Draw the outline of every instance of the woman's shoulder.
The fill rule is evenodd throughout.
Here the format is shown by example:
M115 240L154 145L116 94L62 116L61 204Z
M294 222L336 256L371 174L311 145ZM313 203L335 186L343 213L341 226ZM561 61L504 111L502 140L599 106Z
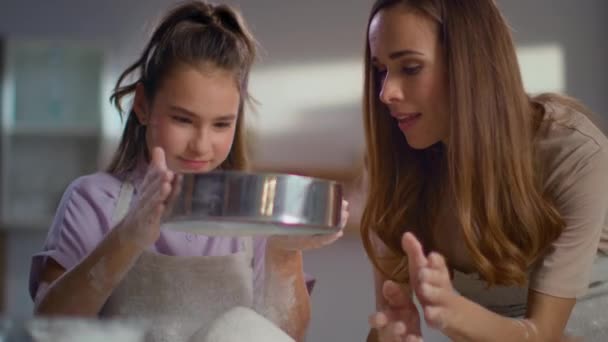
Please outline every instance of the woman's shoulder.
M544 104L546 112L539 129L535 141L539 158L544 169L551 174L557 171L563 176L576 172L585 166L597 164L608 165L608 139L605 134L589 115L577 109L558 102L549 102Z

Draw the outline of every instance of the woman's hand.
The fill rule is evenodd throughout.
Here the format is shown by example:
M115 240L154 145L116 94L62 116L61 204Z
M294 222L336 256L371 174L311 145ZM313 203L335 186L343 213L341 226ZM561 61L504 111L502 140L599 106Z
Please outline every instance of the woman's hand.
M377 329L377 342L417 342L422 341L420 322L420 317L410 292L398 284L390 280L388 280L383 283L382 291L387 307L382 310L371 315L369 319L369 323L372 328Z
M181 175L176 175L167 168L164 152L161 147L155 147L152 152L151 161L141 186L135 199L135 204L126 216L117 229L121 229L122 235L132 243L135 242L138 247L145 248L154 243L160 237L160 228L161 220L167 209L175 199L179 193L182 178Z
M340 228L338 232L328 235L300 236L273 236L269 238L267 243L269 248L273 250L292 251L299 251L320 248L331 244L343 236L343 230L347 223L349 214L348 207L348 201L343 200L342 204Z
M424 317L428 326L444 332L454 323L454 317L458 316L456 312L458 308L457 302L460 297L454 290L452 285L449 271L443 256L435 252L425 256L421 245L414 235L408 232L403 235L402 242L402 247L408 257L408 263L410 278L410 285L422 306Z

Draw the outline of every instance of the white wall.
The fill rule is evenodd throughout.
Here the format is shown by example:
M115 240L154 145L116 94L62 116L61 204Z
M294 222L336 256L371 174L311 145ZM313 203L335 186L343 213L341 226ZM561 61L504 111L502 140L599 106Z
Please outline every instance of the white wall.
M264 96L259 118L270 134L263 143L265 153L289 162L329 164L346 165L354 158L353 154L361 143L357 93L350 96L346 93L357 91L357 62L361 58L365 21L371 0L319 0L297 1L272 0L229 1L239 4L266 52L254 75L261 79L279 70L307 70L311 67L329 68L327 73L308 75L305 82L286 81L280 84L262 80L255 87ZM608 5L607 0L499 0L515 31L515 37L521 47L532 47L547 44L560 47L563 54L565 90L582 100L599 113L608 118L608 45L606 41ZM172 2L159 0L133 1L111 0L59 0L49 1L3 0L0 4L0 33L9 36L95 40L108 49L108 82L139 52L150 27L143 22L156 17L159 10ZM319 279L313 298L313 318L309 335L309 341L362 341L367 330L366 321L373 304L370 268L356 238L346 238L333 246L306 254L306 269ZM32 308L27 293L28 256L39 248L45 233L13 233L9 237L8 259L9 282L7 289L8 313L12 315L28 315ZM288 114L275 108L291 108L286 99L296 93L299 101L308 93L318 91L318 86L331 98L321 105L310 98L310 106ZM289 131L273 129L273 125L285 124L283 118L289 114L305 130ZM289 153L271 150L276 144L287 148ZM322 154L316 142L329 143ZM115 129L115 121L107 120L107 130ZM302 134L317 133L317 139L306 138ZM530 75L541 80L555 75ZM286 143L282 138L285 134L295 138ZM297 78L301 73L281 74ZM298 154L300 160L286 159ZM330 101L332 96L339 100Z

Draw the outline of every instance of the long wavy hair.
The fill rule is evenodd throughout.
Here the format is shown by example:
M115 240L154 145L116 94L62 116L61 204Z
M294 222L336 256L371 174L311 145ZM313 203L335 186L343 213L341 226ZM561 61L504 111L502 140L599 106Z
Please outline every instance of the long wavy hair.
M367 198L361 224L361 232L364 246L375 267L387 277L402 282L408 282L407 261L401 246L401 238L405 231L412 231L419 237L427 251L433 249L433 241L440 237L437 215L448 204L456 219L454 228L460 229L477 271L491 285L523 285L527 279L527 268L544 253L563 230L564 222L543 186L542 173L537 162L534 138L544 114L543 101L558 101L577 106L576 101L554 95L532 98L525 92L509 27L493 0L377 0L372 8L367 26L379 11L400 4L432 19L437 25L448 74L449 137L445 145L439 143L425 150L416 150L409 147L402 133L391 118L386 107L379 99L380 84L371 63L369 40L366 44L363 115L366 143ZM389 249L389 253L379 253L373 235L380 239Z
M164 17L153 33L139 58L120 75L110 99L119 111L122 119L124 115L122 103L127 96L133 95L138 84L142 84L148 101L152 101L162 82L177 64L198 65L204 64L233 72L240 91L240 102L234 139L231 150L226 160L220 165L220 169L246 169L248 165L244 118L245 104L251 102L248 90L248 82L250 71L256 57L256 42L239 13L227 5L213 5L200 1L187 1L176 6ZM114 174L122 174L132 171L143 158L148 158L148 151L146 143L146 127L139 122L132 107L128 111L126 125L118 148L107 170ZM127 79L136 79L128 84Z

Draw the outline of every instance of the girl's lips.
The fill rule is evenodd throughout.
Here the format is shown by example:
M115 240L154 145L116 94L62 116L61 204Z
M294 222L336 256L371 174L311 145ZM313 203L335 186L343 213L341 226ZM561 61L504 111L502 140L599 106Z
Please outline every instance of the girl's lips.
M179 158L181 165L190 171L194 171L206 169L206 168L210 163L210 161L200 160L192 160L183 158Z

